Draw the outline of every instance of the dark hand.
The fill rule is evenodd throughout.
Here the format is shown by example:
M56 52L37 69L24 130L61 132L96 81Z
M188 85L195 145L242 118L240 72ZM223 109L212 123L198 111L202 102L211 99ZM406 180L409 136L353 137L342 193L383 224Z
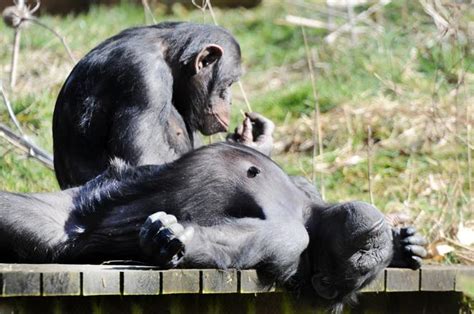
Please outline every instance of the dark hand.
M229 135L227 139L228 141L240 143L253 148L270 157L273 146L273 141L272 134L274 130L274 124L272 121L257 113L253 112L254 113L245 113L246 117L241 125L237 127L234 133Z
M192 227L185 228L177 222L176 216L166 214L165 212L158 212L148 217L141 229L139 235L140 247L147 258L155 265L165 268L172 268L177 266L184 255L185 245L192 239L194 232Z
M414 270L420 268L422 264L422 260L427 254L425 247L427 244L427 240L422 235L418 233L414 227L400 228L392 228L394 251L394 255L390 267L410 268Z

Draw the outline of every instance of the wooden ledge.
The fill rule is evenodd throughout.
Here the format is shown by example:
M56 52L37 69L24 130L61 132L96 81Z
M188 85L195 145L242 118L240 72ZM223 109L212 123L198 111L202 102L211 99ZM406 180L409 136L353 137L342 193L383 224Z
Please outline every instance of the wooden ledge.
M96 265L31 264L0 264L0 297L49 296L102 296L111 295L126 296L149 295L192 294L246 294L276 292L282 291L273 285L261 285L255 270L180 269L166 270L158 270L152 267L110 265L106 266ZM421 269L416 271L405 269L388 268L370 285L361 292L399 292L438 291L453 292L462 290L457 284L459 276L469 276L474 278L474 266L425 266Z

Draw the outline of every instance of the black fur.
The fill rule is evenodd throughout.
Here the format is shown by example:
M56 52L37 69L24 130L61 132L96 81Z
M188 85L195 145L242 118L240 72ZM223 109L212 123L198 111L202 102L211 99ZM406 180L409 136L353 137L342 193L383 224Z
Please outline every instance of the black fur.
M132 165L159 164L170 162L200 145L195 133L199 131L207 135L227 130L230 108L230 85L239 79L241 74L240 59L240 47L232 35L222 28L215 26L186 23L162 23L154 26L131 28L103 42L85 56L74 68L64 85L57 100L53 121L54 155L56 173L61 189L81 185L108 169L110 159L118 157Z
M83 186L55 193L37 194L19 194L0 192L0 235L2 252L13 252L8 261L39 262L80 262L95 263L118 259L132 259L165 267L182 267L255 268L290 286L312 286L318 294L334 302L347 302L354 298L354 293L367 284L396 257L397 266L413 266L412 261L420 254L405 251L406 247L421 246L421 237L412 231L399 233L399 237L394 237L383 216L377 209L365 203L353 202L332 205L324 203L307 181L290 178L268 157L246 146L226 143L221 143L200 148L167 165L132 167L116 160L107 171ZM8 258L2 254L2 261Z

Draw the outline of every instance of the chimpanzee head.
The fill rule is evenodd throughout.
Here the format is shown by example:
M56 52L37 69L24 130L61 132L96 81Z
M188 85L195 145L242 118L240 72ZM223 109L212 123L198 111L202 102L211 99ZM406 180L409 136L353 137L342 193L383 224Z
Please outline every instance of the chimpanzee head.
M311 223L309 252L311 261L311 285L318 295L332 302L336 310L344 304L355 301L355 293L373 280L391 261L393 252L391 231L385 221L383 214L373 206L362 202L351 202L331 206L318 215L314 215Z
M206 135L227 131L230 118L231 92L230 86L241 77L241 57L240 46L232 35L221 27L206 25L192 25L192 36L185 42L186 46L182 47L182 52L179 56L180 73L174 72L175 81L174 85L173 98L174 105L183 117L187 125L192 131L197 130Z

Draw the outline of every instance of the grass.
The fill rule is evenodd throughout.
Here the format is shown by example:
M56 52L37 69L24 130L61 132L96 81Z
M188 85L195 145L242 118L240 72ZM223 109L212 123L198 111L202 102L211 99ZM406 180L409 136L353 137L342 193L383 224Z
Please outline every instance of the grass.
M357 44L351 44L349 36L342 36L332 47L324 43L325 31L307 29L310 47L318 59L315 65L317 92L322 114L324 155L316 157L315 168L322 172L327 200L331 202L358 199L369 201L367 170L367 126L372 126L374 143L371 156L373 171L372 183L375 203L382 211L409 213L413 222L434 242L447 237L456 239L457 224L474 227L472 192L469 186L469 170L473 178L472 167L467 164L467 123L472 124L472 111L468 106L474 102L474 84L472 40L466 36L467 22L474 17L473 8L463 7L451 24L456 26L457 34L442 40L437 39L440 34L432 20L417 1L396 0L384 9L384 32L378 35L372 32L359 35ZM287 13L313 17L316 11L303 10L288 2L264 1L263 5L255 9L215 10L218 21L236 35L241 45L246 73L242 79L254 110L261 112L276 122L276 159L289 174L311 177L312 125L314 104L301 29L281 22ZM51 152L51 118L57 93L72 67L62 46L52 35L36 27L30 27L23 32L17 89L9 93L18 118L31 138ZM44 15L40 19L64 34L76 57L80 57L104 39L127 27L144 24L143 7L125 3L115 7L95 6L87 13L62 17ZM0 189L15 191L49 191L58 189L53 173L36 162L21 155L0 138ZM163 7L153 4L157 21L182 20L211 23L209 14L175 5L172 15L166 15ZM1 24L0 26L0 76L5 83L8 77L12 31ZM234 125L241 120L240 111L246 108L239 90L235 87ZM463 251L448 260L474 263L474 257ZM7 122L6 112L0 108L0 121Z

